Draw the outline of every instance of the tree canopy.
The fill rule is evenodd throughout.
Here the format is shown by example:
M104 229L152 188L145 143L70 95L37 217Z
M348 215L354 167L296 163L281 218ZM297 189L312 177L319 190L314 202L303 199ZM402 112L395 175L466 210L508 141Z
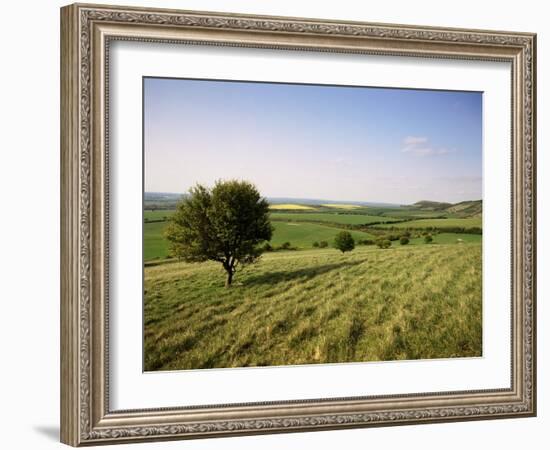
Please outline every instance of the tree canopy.
M352 251L355 247L355 242L352 236L349 232L345 231L341 231L335 236L334 243L334 247L339 250L343 253L347 251Z
M261 254L260 244L271 239L273 230L269 217L269 204L260 194L254 185L246 181L230 180L216 182L212 189L199 184L190 189L189 195L181 200L166 230L166 236L170 243L170 250L173 255L188 262L199 262L210 260L221 263L227 274L226 286L230 286L237 268L257 261Z

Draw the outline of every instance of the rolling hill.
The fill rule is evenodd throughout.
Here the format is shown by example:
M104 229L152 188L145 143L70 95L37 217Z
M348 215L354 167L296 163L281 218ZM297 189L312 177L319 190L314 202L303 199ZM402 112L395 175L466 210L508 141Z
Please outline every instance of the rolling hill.
M477 200L475 201L465 201L458 203L446 208L446 211L452 214L457 217L466 218L481 217L482 213L482 200Z
M425 211L431 211L439 213L448 214L456 218L468 218L481 217L482 211L482 200L464 201L454 204L443 202L439 202L423 200L410 205L409 208Z
M452 203L438 202L425 200L421 200L410 206L414 208L425 210L438 211L443 211L452 206Z

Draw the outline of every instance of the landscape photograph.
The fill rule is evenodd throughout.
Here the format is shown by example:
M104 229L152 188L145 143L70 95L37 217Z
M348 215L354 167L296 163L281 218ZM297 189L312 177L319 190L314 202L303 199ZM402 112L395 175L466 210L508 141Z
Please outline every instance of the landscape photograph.
M212 369L482 357L482 246L483 96L480 92L145 77L143 83L143 365L144 371Z

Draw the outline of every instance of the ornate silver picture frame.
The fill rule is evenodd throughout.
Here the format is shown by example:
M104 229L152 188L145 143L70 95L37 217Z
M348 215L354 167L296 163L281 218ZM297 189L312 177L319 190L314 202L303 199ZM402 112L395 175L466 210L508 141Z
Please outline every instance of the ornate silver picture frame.
M75 4L61 8L61 441L72 446L269 433L309 431L361 427L534 416L536 412L536 116L536 35L530 33L440 28L278 17L264 17L233 14ZM116 41L128 41L284 50L447 59L470 61L499 61L509 63L511 68L511 149L503 157L511 156L511 186L502 187L511 191L511 326L510 386L506 388L404 394L321 399L244 402L222 405L126 410L114 410L110 404L109 365L109 183L109 68L110 46Z

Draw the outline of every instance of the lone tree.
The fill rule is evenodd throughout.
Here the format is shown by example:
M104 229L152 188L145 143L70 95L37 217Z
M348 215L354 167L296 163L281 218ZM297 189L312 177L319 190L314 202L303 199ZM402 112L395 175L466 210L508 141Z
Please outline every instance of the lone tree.
M347 251L352 251L355 247L355 242L352 236L349 232L345 231L341 231L335 236L334 243L334 247L339 250L343 253Z
M178 205L165 234L170 243L170 249L173 255L189 262L199 262L210 260L220 262L227 274L225 286L230 286L238 266L242 266L256 262L262 254L261 243L271 240L273 229L269 217L269 203L260 194L254 185L246 181L231 180L227 181L218 181L212 189L199 184L190 189L190 193Z

